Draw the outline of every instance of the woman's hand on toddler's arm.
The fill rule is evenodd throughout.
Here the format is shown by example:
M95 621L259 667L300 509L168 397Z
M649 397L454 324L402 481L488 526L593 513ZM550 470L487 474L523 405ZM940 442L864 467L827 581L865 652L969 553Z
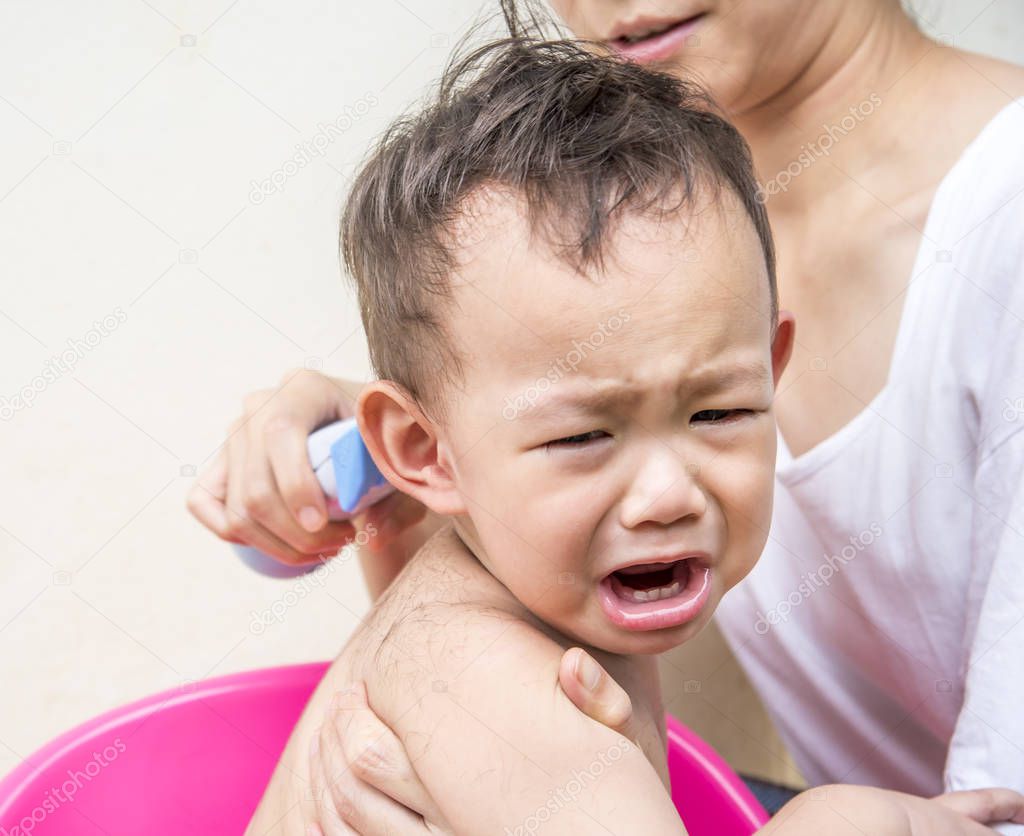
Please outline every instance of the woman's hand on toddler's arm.
M328 522L326 500L308 459L307 438L315 429L350 416L361 385L300 368L287 373L278 388L255 391L244 398L242 415L231 424L226 442L212 462L199 475L187 498L187 507L199 521L225 541L249 545L290 565L313 564L320 554L333 554L356 537L357 527L350 521ZM407 546L399 535L423 519L426 507L405 495L394 494L366 511L361 525L375 533L371 541L374 558L379 560L368 583L375 598L406 563L410 552L396 553Z
M406 751L391 729L380 720L368 705L364 684L359 682L352 687L336 694L310 750L310 773L317 819L311 832L321 836L396 834L403 836L453 833L414 770Z
M406 750L390 728L381 721L368 705L362 682L339 693L310 751L310 767L318 819L310 833L320 836L397 834L401 836L416 836L454 832L414 770ZM627 694L598 663L577 647L563 654L559 671L560 685L585 714L632 740L632 705Z

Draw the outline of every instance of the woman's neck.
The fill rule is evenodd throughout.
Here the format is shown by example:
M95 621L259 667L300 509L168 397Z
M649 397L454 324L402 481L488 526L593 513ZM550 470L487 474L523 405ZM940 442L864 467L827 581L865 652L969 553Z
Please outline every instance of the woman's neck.
M900 130L914 120L921 89L918 74L908 72L938 46L923 35L896 4L850 4L851 12L835 26L823 45L789 84L765 101L752 108L729 114L751 147L759 180L776 186L767 188L771 213L801 212L816 200L824 181L819 177L800 177L803 170L825 159L855 179L879 165L880 160L892 160L914 145L913 132Z

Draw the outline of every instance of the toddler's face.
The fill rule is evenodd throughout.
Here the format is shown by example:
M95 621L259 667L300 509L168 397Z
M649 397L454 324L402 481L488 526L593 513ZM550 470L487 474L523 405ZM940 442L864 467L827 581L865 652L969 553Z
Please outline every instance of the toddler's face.
M457 348L468 360L459 390L447 393L450 413L440 430L439 449L468 511L455 524L487 569L537 616L578 641L618 653L658 653L689 638L707 623L721 595L750 571L767 540L777 439L772 407L774 383L767 270L755 230L731 192L678 220L652 221L630 216L614 233L607 276L589 279L575 275L541 244L530 242L518 199L492 192L487 210L461 230L462 260L447 316Z

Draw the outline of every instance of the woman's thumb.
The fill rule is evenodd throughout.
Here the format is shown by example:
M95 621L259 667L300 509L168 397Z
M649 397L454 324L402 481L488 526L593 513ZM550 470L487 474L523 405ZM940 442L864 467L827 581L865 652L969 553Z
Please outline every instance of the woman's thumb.
M566 696L586 715L632 740L632 705L627 693L594 658L580 648L574 646L563 654L559 671L559 682Z

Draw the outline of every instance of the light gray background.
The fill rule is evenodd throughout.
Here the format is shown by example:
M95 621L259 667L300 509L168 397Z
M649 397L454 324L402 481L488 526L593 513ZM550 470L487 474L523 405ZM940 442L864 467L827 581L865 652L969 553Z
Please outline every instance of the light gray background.
M337 218L346 179L374 136L433 79L460 30L486 5L469 2L186 2L125 0L87 3L5 3L0 9L0 253L0 397L9 397L43 374L49 362L109 315L124 318L67 372L46 383L31 406L0 421L3 480L0 527L0 774L58 732L103 710L158 690L245 668L332 657L369 604L354 562L336 565L323 589L266 579L244 568L231 551L188 516L183 502L194 472L218 449L246 391L274 385L286 370L303 364L358 378L369 373L357 311L340 277L336 249ZM1024 62L1024 7L1015 0L919 2L926 30L965 47ZM344 125L313 163L287 176L276 194L252 200L252 184L275 176L301 144L313 142L329 122ZM673 710L709 714L712 670ZM250 628L252 617L282 601L286 615L258 634ZM741 710L717 698L715 711L742 733ZM669 695L678 700L693 673L675 667Z

